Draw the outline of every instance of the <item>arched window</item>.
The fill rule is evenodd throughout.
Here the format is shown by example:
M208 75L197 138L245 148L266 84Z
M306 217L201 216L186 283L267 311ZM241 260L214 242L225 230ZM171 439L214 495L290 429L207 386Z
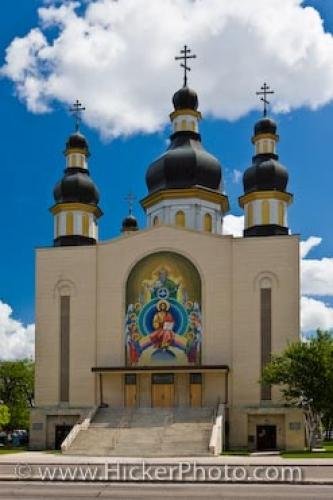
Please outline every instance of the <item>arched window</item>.
M191 130L194 131L195 131L195 123L193 119L191 122Z
M270 278L266 277L260 280L260 326L261 366L261 370L263 370L266 364L271 360L272 340L272 283ZM271 386L261 383L261 400L271 400Z
M247 227L252 227L254 223L253 211L253 207L252 203L249 203L247 207Z
M82 219L82 232L83 236L89 236L89 215L87 214L83 214Z
M57 215L56 218L56 237L60 236L60 215Z
M280 226L284 226L284 203L281 201L280 200L278 207L278 223Z
M183 227L185 227L185 213L183 211L179 211L176 213L175 220L176 226Z
M186 130L187 128L187 123L185 119L184 118L181 122L181 128L182 130Z
M74 213L70 212L66 214L66 235L72 235L74 232L74 219L73 214Z
M204 230L208 232L212 232L213 225L212 222L212 218L211 214L206 213L204 216Z
M153 226L155 226L159 225L159 217L157 216L156 215L153 219Z
M270 222L270 205L268 200L263 200L261 209L262 211L262 224L269 224Z

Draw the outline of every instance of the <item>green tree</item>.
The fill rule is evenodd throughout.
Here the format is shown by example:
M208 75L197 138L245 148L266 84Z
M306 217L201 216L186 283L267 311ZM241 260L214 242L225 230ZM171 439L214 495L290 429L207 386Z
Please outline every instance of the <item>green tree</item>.
M16 428L29 428L29 411L34 403L34 363L30 360L20 360L18 361L4 361L0 363L0 398L9 409L10 413L10 418L9 427L13 429Z
M10 415L9 408L5 405L0 403L0 431L4 425L5 426L9 423L10 419Z
M266 384L279 385L284 399L289 403L301 408L304 414L307 446L311 450L315 444L317 436L321 434L323 418L329 414L333 407L333 338L330 333L318 330L315 336L307 340L290 343L282 354L272 356L271 362L267 364L263 372L262 381Z

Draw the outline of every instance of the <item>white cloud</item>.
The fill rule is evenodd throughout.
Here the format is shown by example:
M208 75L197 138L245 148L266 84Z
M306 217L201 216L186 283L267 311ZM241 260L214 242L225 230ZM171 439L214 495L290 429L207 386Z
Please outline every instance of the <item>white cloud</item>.
M301 277L302 293L308 295L326 296L333 295L333 257L325 257L320 259L303 259L301 266Z
M333 329L333 308L327 304L322 301L312 298L305 296L301 297L301 329L303 333L305 333L317 330L319 328L325 330L329 330Z
M19 96L33 112L47 112L54 99L68 105L77 97L88 107L84 118L89 125L100 130L104 136L157 131L165 125L171 107L170 94L180 86L182 76L173 57L185 43L189 43L198 56L189 80L199 93L201 111L219 118L236 119L258 106L255 90L266 80L279 90L274 105L275 109L284 111L303 106L315 108L328 102L333 98L333 39L330 33L325 33L322 21L317 11L311 7L302 7L302 0L117 0L83 1L83 10L75 10L82 2L65 1L49 2L39 10L40 24L22 38L15 38L8 48L3 73L14 82Z
M241 181L243 173L240 171L236 169L233 169L232 174L232 182L236 184L237 184Z
M312 236L300 243L301 269L301 291L302 295L301 302L301 328L303 333L307 333L315 330L319 328L327 330L333 329L333 307L328 303L313 297L320 296L333 296L333 258L327 257L319 259L308 259L306 258L310 251L322 242L322 238Z
M229 214L224 217L223 222L223 234L228 235L232 235L236 237L238 237L243 236L244 222L244 216L235 216L231 214Z
M34 345L35 329L34 325L23 325L20 321L16 320L12 316L12 308L4 302L0 301L0 360L10 360L34 357Z
M312 249L321 244L322 240L322 238L312 236L307 239L308 240L302 241L300 243L300 252L301 258L305 258L309 253Z

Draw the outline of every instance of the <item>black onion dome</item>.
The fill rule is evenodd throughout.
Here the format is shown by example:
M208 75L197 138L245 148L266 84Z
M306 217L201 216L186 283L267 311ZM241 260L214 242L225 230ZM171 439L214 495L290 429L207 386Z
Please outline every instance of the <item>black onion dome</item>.
M54 198L56 203L62 203L73 202L97 205L99 201L99 192L97 188L87 172L82 172L82 169L71 168L66 169L64 177L57 183L54 189Z
M257 135L267 133L271 134L276 135L277 127L277 125L275 121L270 118L266 117L262 117L255 125L254 128L254 135Z
M73 133L68 139L66 143L66 150L74 148L86 150L87 154L89 151L88 144L86 139L81 133L77 131L77 132Z
M130 214L123 220L122 225L122 230L123 232L128 231L134 231L138 230L138 224L137 220L133 214Z
M285 191L288 183L288 173L285 167L277 161L277 155L269 154L257 155L254 159L253 165L244 172L243 180L244 190L245 194L256 191L265 190L272 190Z
M171 137L171 142L168 150L151 164L148 169L146 176L146 182L150 194L159 190L188 188L196 186L200 186L214 190L219 190L221 183L221 166L218 160L204 149L201 143L199 134L189 131L175 132Z
M196 111L198 108L198 97L196 92L188 87L184 86L175 93L172 100L175 110L187 109L191 109Z

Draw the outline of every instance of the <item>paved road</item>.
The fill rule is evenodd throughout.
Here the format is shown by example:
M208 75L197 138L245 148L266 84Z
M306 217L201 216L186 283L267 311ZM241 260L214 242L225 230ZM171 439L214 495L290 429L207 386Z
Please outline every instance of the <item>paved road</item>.
M146 500L159 498L186 499L219 499L223 500L240 499L248 499L252 500L263 499L275 500L288 499L312 500L333 499L333 486L290 485L207 485L197 484L193 485L167 484L163 485L153 484L85 483L48 483L26 482L0 482L0 498L4 500L11 499L42 498L46 499L59 498L63 500L77 498L109 498L123 500L142 499Z

